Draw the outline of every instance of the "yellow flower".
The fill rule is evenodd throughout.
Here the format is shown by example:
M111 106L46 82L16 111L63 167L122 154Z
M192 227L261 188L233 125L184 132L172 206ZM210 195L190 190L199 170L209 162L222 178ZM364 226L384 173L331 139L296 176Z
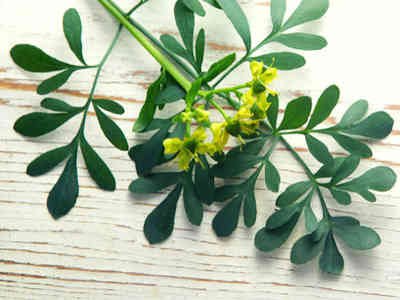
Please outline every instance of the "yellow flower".
M181 113L181 121L184 123L190 123L192 119L193 115L193 113L189 111L186 111Z
M194 118L197 122L202 124L209 123L209 120L210 112L205 110L204 107L204 105L203 105L196 108L193 113L194 117Z
M229 134L226 129L227 129L227 122L223 122L221 123L215 123L211 124L211 130L213 134L213 143L217 152L223 152L224 148L228 142L229 138Z
M276 68L270 67L266 67L262 62L252 61L250 64L250 69L252 74L253 80L252 92L256 94L261 93L267 91L271 94L275 95L277 93L276 92L268 88L268 85L277 78L278 74L278 70Z
M164 146L164 153L168 155L178 153L176 159L178 162L179 168L185 171L189 169L191 161L194 159L196 162L201 163L199 156L199 154L202 155L208 154L213 155L217 151L215 145L209 143L205 143L207 136L205 128L200 127L195 130L191 136L186 137L182 140L178 138L171 138L164 140L163 144Z

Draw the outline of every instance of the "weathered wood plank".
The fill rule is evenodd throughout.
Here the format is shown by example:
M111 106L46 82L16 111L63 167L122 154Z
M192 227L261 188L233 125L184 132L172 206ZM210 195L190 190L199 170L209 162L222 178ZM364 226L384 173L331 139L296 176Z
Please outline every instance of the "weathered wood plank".
M75 58L65 47L61 26L62 14L71 6L78 8L83 17L85 37L85 52L90 63L97 63L116 29L114 22L94 0L53 1L49 0L27 1L0 1L0 90L0 212L0 297L8 299L182 299L206 298L221 299L398 299L400 294L400 251L398 245L400 234L400 184L389 193L379 195L379 201L373 205L357 198L350 207L342 207L331 201L329 206L337 214L353 214L380 232L383 244L373 251L361 252L345 250L346 269L340 278L319 274L315 262L299 267L291 266L289 258L290 242L280 250L267 255L254 250L252 238L273 208L275 196L264 189L262 176L257 184L257 196L260 214L255 227L249 230L242 223L232 238L221 241L213 234L210 224L218 206L208 208L202 228L194 228L187 222L181 202L178 208L175 231L171 239L162 245L149 246L141 232L144 218L162 198L163 194L142 197L130 196L127 187L136 176L133 165L125 153L115 150L102 135L93 117L89 118L87 131L90 140L110 166L117 178L118 189L114 194L99 191L88 175L80 158L79 167L81 190L78 205L70 215L55 223L45 209L45 198L61 169L39 178L30 178L25 173L26 165L40 153L67 142L76 131L77 120L56 133L34 140L21 138L12 129L13 122L20 116L39 108L41 97L33 93L43 76L22 72L13 64L6 51L14 44L23 42L39 45L50 53L74 62ZM395 117L395 131L389 138L373 146L374 158L363 162L359 172L375 165L390 165L398 174L400 170L400 108L397 90L400 44L397 38L400 21L397 16L400 2L393 0L372 1L352 0L334 0L325 21L307 25L307 29L325 35L331 43L327 49L316 53L304 53L308 61L306 68L292 72L282 72L276 86L285 101L302 94L310 94L316 98L325 87L334 82L342 87L341 101L329 123L334 123L351 103L361 97L371 100L371 110L386 109ZM131 145L145 139L129 133L145 96L145 89L157 74L159 66L125 33L104 72L97 92L98 96L115 99L125 106L127 113L116 119L128 136ZM229 52L243 50L240 41L226 20L215 11L200 22L208 29L207 58L215 59ZM170 15L162 12L171 11L173 1L153 0L136 17L155 34L167 33L178 34ZM242 0L242 4L249 16L255 40L262 38L269 30L268 2L264 0ZM88 94L94 73L87 71L77 74L56 96L76 104L83 103ZM272 158L280 168L284 187L305 176L286 150L280 146ZM314 168L318 167L308 152L301 137L291 137L291 141ZM228 84L239 80L247 71L245 67L228 79ZM340 155L344 151L331 141L327 140L332 151ZM120 0L120 4L128 8L134 1ZM300 225L291 242L302 233ZM284 48L274 45L267 50L279 50ZM288 1L291 8L297 1Z

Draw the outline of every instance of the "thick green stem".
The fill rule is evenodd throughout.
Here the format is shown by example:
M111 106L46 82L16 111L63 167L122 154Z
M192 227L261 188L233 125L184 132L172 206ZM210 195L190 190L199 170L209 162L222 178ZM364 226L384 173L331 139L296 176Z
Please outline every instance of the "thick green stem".
M124 26L143 47L143 48L147 50L164 69L181 85L184 90L189 91L192 85L190 80L184 75L184 71L179 69L168 57L168 56L137 28L122 11L119 7L110 0L98 0L107 10L111 14Z

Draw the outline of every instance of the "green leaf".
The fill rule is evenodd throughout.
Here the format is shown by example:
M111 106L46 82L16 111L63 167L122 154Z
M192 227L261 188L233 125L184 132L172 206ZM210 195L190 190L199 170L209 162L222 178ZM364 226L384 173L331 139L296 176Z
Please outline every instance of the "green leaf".
M274 95L276 96L270 94L268 97L268 102L272 103L271 104L270 108L267 110L267 114L268 120L273 129L276 129L277 124L277 120L279 112L279 99L278 95Z
M343 162L334 174L330 182L331 185L335 185L352 174L353 174L359 165L360 161L360 158L356 156L348 156Z
M73 113L80 112L84 109L81 107L72 106L67 103L64 101L58 99L52 98L46 98L42 100L40 105L44 108L50 110L57 112Z
M359 100L350 106L350 108L346 111L338 125L340 127L347 127L361 120L366 114L368 110L368 102L365 100Z
M343 271L344 265L344 260L341 254L338 249L332 233L330 232L327 237L324 249L320 258L319 263L320 269L324 272L332 274L339 275Z
M203 80L201 77L199 77L192 83L191 87L186 96L185 99L187 103L193 104L198 93L201 88Z
M200 200L207 205L211 205L214 200L215 187L214 178L211 173L208 162L204 156L200 157L202 164L197 163L195 167L195 185L196 193Z
M346 244L348 246L353 249L360 250L368 250L373 248L377 246L382 242L378 234L372 229L364 226L350 225L340 225L336 223L334 227L334 233L340 237Z
M50 192L47 201L47 207L49 212L54 219L58 219L68 214L69 212L75 205L79 192L78 178L76 160L76 153L74 153L67 163L63 172L57 182L53 188Z
M226 160L216 165L212 169L212 173L215 177L224 178L231 178L244 172L250 169L260 162L261 158L255 155L244 153L240 153L242 154L231 156L227 156Z
M76 115L76 113L59 113L53 114L36 112L23 116L17 120L14 126L14 130L19 133L25 136L30 137L38 137L48 133L56 129L62 125L70 119Z
M292 70L300 68L304 66L306 62L305 58L298 54L287 52L277 52L275 53L271 53L256 57L251 58L248 60L254 60L263 62L267 66L272 66L280 70Z
M312 209L309 203L304 207L304 214L305 224L307 232L311 233L312 232L316 229L318 225L318 221L313 210Z
M323 93L319 99L317 104L311 116L307 129L311 129L315 127L320 124L328 118L333 110L337 104L339 100L340 95L340 91L337 86L333 85L326 89Z
M247 192L244 196L243 203L243 210L244 220L245 226L249 228L253 226L254 225L256 221L257 211L256 201L254 193L254 186L252 186Z
M108 191L114 191L116 187L115 179L112 173L106 164L96 152L88 143L84 137L82 137L80 143L81 150L89 173L92 178L101 189Z
M29 164L27 170L27 174L31 176L40 176L47 173L53 169L67 158L71 153L71 149L70 144L50 151L41 155Z
M95 111L101 128L104 134L109 141L117 148L122 151L127 151L129 147L128 144L127 140L123 132L122 131L115 122L102 112L98 107L94 106Z
M160 39L165 48L171 52L179 56L184 58L188 58L187 51L177 40L175 37L168 34L165 34L161 35Z
M337 171L340 166L343 162L345 158L340 157L336 157L335 159L334 157L334 163L332 164L324 165L315 173L315 177L318 178L328 178L333 176Z
M345 130L346 133L359 136L376 139L384 139L392 132L394 121L386 112L377 112L372 114L353 127L349 129Z
M58 60L52 57L45 53L40 49L34 46L25 44L21 44L13 47L11 51L11 56L13 60L18 66L27 71L34 72L43 73L63 70L74 66Z
M203 64L205 51L205 33L204 29L201 29L198 34L196 42L196 61L199 68L201 69Z
M291 101L287 106L285 111L283 120L279 128L279 130L295 129L300 127L306 123L309 117L311 111L312 103L311 98L307 97L301 97Z
M160 87L160 91L155 94L155 99L154 101L156 105L168 104L169 103L175 102L182 99L186 96L186 92L176 81L172 76L167 73L165 75L165 79L162 83Z
M177 202L180 196L182 189L182 185L177 185L173 191L169 193L165 200L152 211L148 216L145 221L144 228L144 233L146 237L150 244L160 243L166 240L171 234L174 228L176 208L177 206Z
M218 213L214 218L212 222L212 226L214 231L218 237L226 237L232 234L232 233L236 228L238 224L239 215L242 202L242 196L238 196L232 200L218 212Z
M269 252L274 250L280 247L286 242L293 230L296 225L300 215L300 213L297 213L291 218L289 222L282 226L273 230L268 230L265 228L260 229L257 233L255 237L255 245L258 250L265 252Z
M94 104L107 111L116 114L121 115L125 113L125 109L118 103L112 100L106 99L95 99L94 102Z
M293 27L309 22L320 19L327 11L329 7L329 0L317 0L319 1L311 0L303 0L291 16L283 26L283 31Z
M284 192L280 194L276 201L276 205L279 207L284 207L289 205L293 203L297 200L303 195L311 188L312 184L310 181L302 181L304 182L299 182L291 185L287 187L287 188Z
M272 0L271 3L271 16L273 27L273 32L277 32L281 28L284 18L286 10L286 0Z
M319 140L314 137L310 135L305 135L306 141L308 148L315 159L324 164L332 164L333 162L333 158L329 150L326 145Z
M223 202L232 198L238 194L240 194L242 190L242 185L226 185L216 188L215 192L215 196L214 198L215 202Z
M269 161L271 160L266 159L265 162L265 183L268 189L273 192L278 192L279 190L281 180L280 175L278 169Z
M85 58L84 60L82 49L82 25L80 15L76 9L70 9L64 14L63 25L64 33L70 47L73 52L80 61L86 66Z
M175 20L184 44L189 53L193 53L194 30L194 25L195 21L193 12L184 5L182 1L177 1L175 7Z
M351 197L349 193L342 191L339 190L334 188L329 188L330 192L335 200L340 204L343 205L347 205L351 204Z
M346 216L334 216L336 217L332 217L331 219L334 224L341 225L351 226L355 225L359 226L360 224L360 222L356 219L352 217Z
M168 173L157 173L149 175L145 177L141 177L135 180L130 184L129 189L132 193L143 194L157 193L170 186L177 184L182 177L182 173L166 172Z
M249 25L247 18L242 9L236 0L216 0L232 23L238 33L242 39L246 47L247 51L250 51L251 47L251 35Z
M324 246L325 239L323 237L320 241L315 242L312 236L312 234L308 234L299 239L294 245L291 251L291 256L290 258L292 263L297 264L304 264L308 262L320 254Z
M272 41L279 43L291 48L309 51L322 49L327 46L328 43L324 37L317 35L305 33L290 33L288 34L282 34L275 37Z
M208 3L216 8L221 9L220 5L217 3L217 0L202 0Z
M203 75L203 81L206 82L212 81L216 77L227 69L232 65L236 58L236 53L231 53L233 54L228 55L215 63L211 65L211 66L207 72L207 73Z
M37 89L37 93L40 95L45 95L50 93L58 89L66 83L74 72L76 71L76 69L70 68L44 81L39 85Z
M394 186L397 177L393 170L387 167L377 167L369 170L359 177L352 180L348 182L338 185L338 189L339 188L358 193L362 193L369 190L379 191L381 192L388 191Z
M183 195L185 212L190 223L196 226L200 226L202 222L203 218L203 206L201 202L198 198L195 191L195 187L192 181L191 175L186 174L184 182L184 188Z
M150 140L143 144L137 145L131 148L129 154L132 160L135 162L136 170L139 176L144 176L150 173L152 170L159 162L162 159L164 150L163 146L163 142L167 137L169 133L168 131L171 125L171 124L162 128L150 138Z
M203 7L199 1L200 0L182 0L182 1L186 6L188 8L198 15L203 17L204 15L205 17L206 13Z
M278 210L269 217L266 223L265 228L268 230L272 230L280 227L289 222L295 214L299 213L302 207L301 205L297 204L292 204L294 205L287 206L279 210Z
M372 151L369 146L351 137L345 135L334 133L330 134L341 147L350 153L350 154L359 156L363 158L368 158L372 156L373 155Z
M157 96L160 92L162 84L166 79L166 74L163 70L158 79L148 87L145 103L140 111L139 116L134 125L133 130L135 132L142 132L153 120L156 109L156 105L155 100Z
M253 155L257 155L261 152L265 145L266 140L265 138L262 138L254 140L247 142L243 145L238 145L240 146L235 147L227 154L227 158L230 159L236 159L238 155L239 156L243 154L243 153Z
M331 225L329 221L325 218L323 218L318 224L317 228L311 233L313 241L316 242L320 241L325 237L326 237L329 232L331 228Z

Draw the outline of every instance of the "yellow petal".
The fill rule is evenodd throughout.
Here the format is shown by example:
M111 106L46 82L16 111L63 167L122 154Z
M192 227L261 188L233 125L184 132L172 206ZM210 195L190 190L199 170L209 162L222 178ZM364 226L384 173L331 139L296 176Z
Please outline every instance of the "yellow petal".
M252 113L249 106L244 106L240 107L240 108L235 116L235 118L236 120L249 119L251 118L253 114Z
M267 68L260 76L260 80L265 84L263 85L268 85L277 78L278 74L278 72L276 68Z
M253 62L250 62L250 67L251 73L253 77L253 78L257 78L261 75L263 71L264 65L262 62L255 61L251 61Z
M178 165L181 170L183 170L187 171L194 156L188 149L183 148L179 153L177 156Z
M181 119L183 123L187 123L191 122L192 116L192 112L182 112L181 115Z
M257 98L253 95L253 93L251 89L249 89L242 97L242 101L244 105L251 106L253 106Z
M216 146L214 144L210 143L202 143L204 144L199 144L196 148L196 152L203 155L208 153L210 155L216 154L214 153L217 152Z
M197 108L196 108L194 112L194 116L197 122L202 123L209 122L209 118L210 112L205 110L204 107L205 106L201 106Z
M168 155L169 154L174 154L181 150L181 149L183 145L183 141L178 138L170 138L165 140L164 140L163 144L164 148L164 153Z
M226 130L227 122L222 122L224 123L213 123L211 126L211 130L213 134L213 143L215 147L216 151L220 152L223 151L223 150L229 139L229 135Z
M206 129L203 127L198 127L193 133L191 137L194 140L199 143L203 142L207 138Z

